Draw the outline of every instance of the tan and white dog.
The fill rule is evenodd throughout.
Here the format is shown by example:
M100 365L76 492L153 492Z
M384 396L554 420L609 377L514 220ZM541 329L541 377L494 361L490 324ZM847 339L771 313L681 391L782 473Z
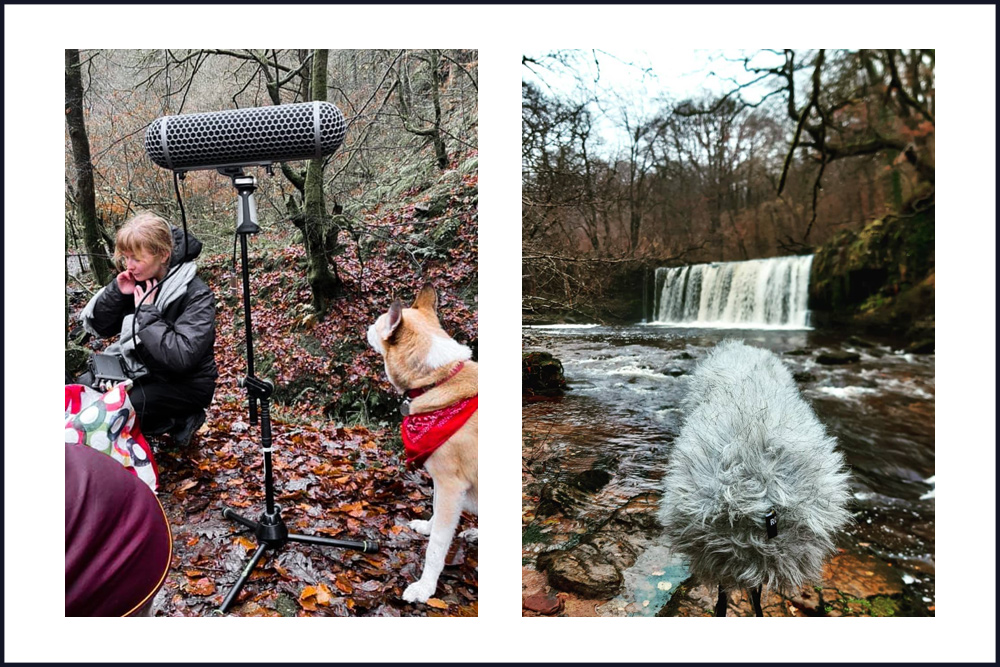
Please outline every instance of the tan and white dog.
M407 397L403 404L403 438L409 462L414 465L422 464L434 480L433 513L429 520L414 520L408 524L414 531L430 537L422 577L404 590L403 599L409 602L425 602L433 595L463 509L478 515L478 365L471 360L471 349L453 340L441 327L437 315L437 293L429 286L423 286L411 308L404 308L398 299L368 329L367 338L372 347L383 356L387 376L397 391ZM462 536L476 537L475 530L468 530Z

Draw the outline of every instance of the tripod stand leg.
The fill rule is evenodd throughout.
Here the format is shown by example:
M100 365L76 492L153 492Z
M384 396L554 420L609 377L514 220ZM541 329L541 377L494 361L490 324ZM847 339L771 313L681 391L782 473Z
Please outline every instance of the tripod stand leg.
M258 523L249 519L247 519L238 514L230 508L223 508L223 517L227 519L235 521L253 530L258 529Z
M239 578L222 604L219 611L224 614L228 612L234 602L254 569L263 556L268 546L266 543L259 546L241 573Z
M326 546L354 549L366 553L377 553L379 546L377 541L373 541L365 540L360 542L334 539L301 534L289 533L287 537L288 541Z

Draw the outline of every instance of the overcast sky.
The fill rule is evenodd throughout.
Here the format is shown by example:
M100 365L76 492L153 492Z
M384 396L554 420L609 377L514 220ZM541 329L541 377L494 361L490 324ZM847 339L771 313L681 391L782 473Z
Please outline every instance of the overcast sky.
M746 56L754 56L753 66L774 66L783 63L783 56L750 51L693 50L664 48L660 49L597 51L578 51L573 54L573 68L523 68L523 78L538 85L544 90L572 99L583 99L586 93L579 87L584 84L591 95L605 101L600 109L604 116L598 124L608 152L613 153L625 140L619 123L614 121L619 117L620 100L647 116L655 113L665 98L674 101L728 92L737 84L753 80L754 75L745 71L743 62L730 62ZM759 86L743 90L743 98L754 102L765 90ZM524 55L543 61L546 52L529 52Z

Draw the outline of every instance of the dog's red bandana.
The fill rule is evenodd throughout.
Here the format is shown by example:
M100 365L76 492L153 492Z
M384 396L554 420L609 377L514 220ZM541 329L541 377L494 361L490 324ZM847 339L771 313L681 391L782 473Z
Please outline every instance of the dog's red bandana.
M478 394L436 411L415 414L404 417L401 430L408 464L417 467L421 466L434 451L459 430L478 409Z

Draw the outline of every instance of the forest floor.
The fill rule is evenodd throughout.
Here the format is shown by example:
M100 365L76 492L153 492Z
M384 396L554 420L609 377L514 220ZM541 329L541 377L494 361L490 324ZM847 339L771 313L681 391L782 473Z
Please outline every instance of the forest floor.
M336 261L344 289L324 319L311 311L304 251L290 222L249 238L255 375L275 383L272 411L274 495L290 532L354 541L378 540L378 554L293 543L266 552L229 613L241 616L477 616L477 544L455 537L434 596L425 604L407 604L400 595L420 575L428 540L407 527L408 521L431 516L432 482L426 471L407 469L399 432L398 397L385 378L383 361L366 343L366 329L399 296L406 304L426 282L438 289L441 325L457 340L477 350L477 177L454 171L433 215L427 215L427 195L414 188L396 204L365 212L354 223L366 230L367 242L349 244ZM221 517L226 506L255 521L265 507L264 474L259 425L250 425L246 395L237 382L247 374L240 267L230 255L204 253L198 258L199 274L216 293L218 306L215 355L220 375L206 422L185 449L176 447L168 436L151 438L160 475L159 498L170 520L174 550L169 575L154 604L157 616L202 616L215 612L258 545L251 532ZM476 517L465 515L458 530L477 527Z

